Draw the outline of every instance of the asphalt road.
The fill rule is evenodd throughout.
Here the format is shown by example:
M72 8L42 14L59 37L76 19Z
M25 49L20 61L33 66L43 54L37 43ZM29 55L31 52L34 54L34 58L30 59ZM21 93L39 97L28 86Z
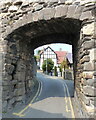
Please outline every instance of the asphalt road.
M17 110L15 113L14 111L10 117L17 118L74 118L74 113L71 101L71 99L69 98L73 97L74 93L74 82L71 80L64 80L60 78L46 75L42 74L44 73L38 72L37 75L38 80L39 78L40 83L40 87L39 91L35 97L35 99L28 105L24 107L22 107L22 110Z

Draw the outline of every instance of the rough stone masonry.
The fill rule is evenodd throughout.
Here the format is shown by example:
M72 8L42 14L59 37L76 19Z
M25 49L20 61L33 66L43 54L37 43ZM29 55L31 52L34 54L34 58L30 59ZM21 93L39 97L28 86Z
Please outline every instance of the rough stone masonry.
M36 65L34 59L34 49L42 45L50 43L64 43L71 44L73 48L74 71L75 87L75 97L79 102L81 106L81 112L85 118L90 117L94 117L96 112L96 54L96 0L4 0L0 1L0 26L1 24L0 31L0 55L1 59L0 62L2 69L0 70L1 76L0 82L0 86L2 86L2 107L4 111L11 109L17 105L26 101L26 96L31 93L37 83L36 78Z

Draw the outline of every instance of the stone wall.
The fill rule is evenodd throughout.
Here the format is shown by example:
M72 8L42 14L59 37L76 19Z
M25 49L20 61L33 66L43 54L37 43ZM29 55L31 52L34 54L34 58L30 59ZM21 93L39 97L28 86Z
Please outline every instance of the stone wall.
M30 46L18 36L13 36L15 37L6 38L6 41L8 41L7 46L7 52L5 56L5 60L4 69L2 85L3 85L2 102L3 100L3 111L11 109L14 107L16 106L14 105L25 103L26 101L26 96L28 100L28 98L32 93L33 95L33 90L34 86L38 84L36 80L36 64L34 58L34 54L32 48L30 48Z
M83 19L81 31L80 36L80 41L78 41L78 47L74 48L76 52L75 53L77 58L76 65L77 65L75 69L76 70L75 83L76 94L79 99L81 105L82 111L81 113L86 116L89 115L91 115L91 117L95 117L94 116L96 112L96 103L95 105L96 97L96 89L95 82L96 84L96 79L94 75L94 74L96 71L95 59L96 49L96 45L95 43L96 39L95 26L96 22L94 18L93 16L92 18L92 13L90 18L89 12L90 13L91 12L89 8L92 7L93 6L88 7L88 8L84 8L84 12L81 14L85 14L81 16L85 17ZM87 14L89 15L89 17L88 18L84 15Z
M32 86L34 86L35 82L34 78L36 71L34 71L34 66L33 53L32 51L36 48L42 45L50 43L67 43L72 45L73 47L74 70L75 86L76 93L81 105L81 109L84 114L85 110L88 116L93 116L96 110L95 102L96 96L96 84L95 86L96 78L96 62L95 58L96 48L96 30L95 32L96 22L95 18L96 16L96 11L95 0L39 0L7 0L3 1L0 1L0 26L1 24L0 33L0 56L2 56L2 60L0 61L2 64L2 82L0 82L1 86L3 83L3 106L4 110L11 107L15 105L17 101L24 102L25 97L29 92Z

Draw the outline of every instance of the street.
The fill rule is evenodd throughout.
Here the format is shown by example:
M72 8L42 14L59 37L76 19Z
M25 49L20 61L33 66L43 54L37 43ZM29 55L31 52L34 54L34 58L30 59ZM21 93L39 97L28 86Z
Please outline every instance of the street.
M40 89L36 96L35 96L34 100L33 100L26 106L21 109L19 109L15 111L13 111L12 115L9 115L9 117L18 118L75 118L74 113L71 101L71 99L69 98L73 97L74 93L74 82L71 80L64 80L61 78L56 77L52 76L45 75L41 72L38 72L37 75L38 80L39 78L40 84Z

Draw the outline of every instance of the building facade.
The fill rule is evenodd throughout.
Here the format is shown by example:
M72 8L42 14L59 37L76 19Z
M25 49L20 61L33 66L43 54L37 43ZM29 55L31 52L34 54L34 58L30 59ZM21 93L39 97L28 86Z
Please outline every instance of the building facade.
M59 67L57 66L61 66L60 65L63 61L64 60L68 59L67 60L71 65L72 63L72 54L65 51L60 51L62 50L58 51L54 51L51 47L48 46L47 48L43 49L43 50L40 54L40 62L39 66L40 64L40 68L42 71L42 67L44 60L48 60L46 59L51 58L54 63L54 66Z
M47 48L43 50L40 54L40 68L42 71L42 67L44 60L45 60L49 58L51 58L54 63L54 66L57 66L57 55L54 51L53 49L52 49L48 46Z

